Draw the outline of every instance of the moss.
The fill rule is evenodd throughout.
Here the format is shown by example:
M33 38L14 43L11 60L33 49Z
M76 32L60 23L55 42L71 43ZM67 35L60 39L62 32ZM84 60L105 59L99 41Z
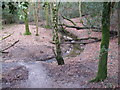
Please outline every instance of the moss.
M57 57L56 55L56 58L58 65L64 65L64 61L62 57L58 55Z
M83 50L80 46L79 44L73 44L73 48L70 52L68 56L69 58L69 56L72 57L76 57L77 55L81 55L80 54Z
M108 53L109 43L110 31L109 33L110 29L110 4L112 3L108 2L104 2L103 8L104 7L103 11L103 15L102 18L103 16L102 21L102 39L100 49L99 61L98 70L96 78L90 81L91 82L95 82L104 81L102 80L106 79L107 75L107 65Z
M64 64L64 60L62 56L61 55L60 41L58 33L58 14L57 16L58 12L56 4L53 9L53 26L54 24L53 28L54 26L53 34L54 32L53 36L54 34L53 38L55 42L56 52L56 58L58 65L63 65Z
M25 19L24 20L25 24L25 28L26 30L24 34L25 35L31 35L31 32L29 30L28 18L27 11L25 14Z
M29 32L25 32L24 35L31 35L31 33Z
M43 26L43 28L50 29L52 29L50 25L47 25Z

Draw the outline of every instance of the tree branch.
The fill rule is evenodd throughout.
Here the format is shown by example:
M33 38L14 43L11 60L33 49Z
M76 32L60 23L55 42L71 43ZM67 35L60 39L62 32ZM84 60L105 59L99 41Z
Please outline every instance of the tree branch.
M13 44L6 48L0 51L0 53L4 53L4 51L12 47L17 43L20 41L18 40L19 41L15 41Z
M60 16L64 17L62 18L68 20L69 21L75 26L77 25L70 19L62 15Z
M14 32L13 33L1 38L1 40L3 40L11 36Z
M102 28L92 27L84 27L72 26L67 25L63 24L58 24L60 27L62 25L69 28L76 28L77 30L84 29L100 29Z

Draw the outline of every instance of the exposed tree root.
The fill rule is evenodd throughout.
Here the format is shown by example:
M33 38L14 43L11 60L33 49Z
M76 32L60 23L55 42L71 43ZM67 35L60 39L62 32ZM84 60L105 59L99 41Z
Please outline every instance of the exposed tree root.
M98 82L106 80L104 79L106 78L101 78L97 77L93 79L88 82Z

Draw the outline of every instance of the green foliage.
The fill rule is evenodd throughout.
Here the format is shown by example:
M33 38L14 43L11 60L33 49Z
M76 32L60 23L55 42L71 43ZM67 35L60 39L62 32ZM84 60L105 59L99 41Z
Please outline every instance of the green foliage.
M1 11L2 15L2 19L5 20L6 20L7 24L18 22L19 19L17 15L18 5L18 3L14 2L2 2L2 13Z
M18 8L19 6L18 15L20 20L21 20L25 19L25 15L27 12L28 7L29 3L27 2L21 2L23 3L19 3ZM25 13L25 11L26 11L26 12Z
M9 13L13 13L11 14L16 13L17 8L14 3L15 2L8 2L9 9Z
M31 33L29 32L25 32L24 35L31 35Z
M29 3L27 2L23 2L19 4L20 9L25 10L23 9L28 9L28 7Z

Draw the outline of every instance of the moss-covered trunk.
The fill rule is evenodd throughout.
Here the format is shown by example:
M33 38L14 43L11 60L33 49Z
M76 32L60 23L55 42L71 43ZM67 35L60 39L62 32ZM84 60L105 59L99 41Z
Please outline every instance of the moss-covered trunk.
M60 41L58 33L58 10L56 4L57 3L54 3L53 12L53 23L54 29L55 39L56 53L56 59L58 63L58 65L63 65L64 64L64 60L62 56L61 55Z
M111 2L104 2L103 6L102 19L102 39L100 49L99 62L97 75L95 79L91 80L92 81L98 82L99 81L104 81L102 80L106 79L107 75L107 62L108 56L109 42L109 38L110 32L109 34L110 28L110 13L111 9L110 11Z
M28 17L27 11L24 11L25 18L24 19L26 32L25 31L24 35L31 35L31 32L29 30Z

